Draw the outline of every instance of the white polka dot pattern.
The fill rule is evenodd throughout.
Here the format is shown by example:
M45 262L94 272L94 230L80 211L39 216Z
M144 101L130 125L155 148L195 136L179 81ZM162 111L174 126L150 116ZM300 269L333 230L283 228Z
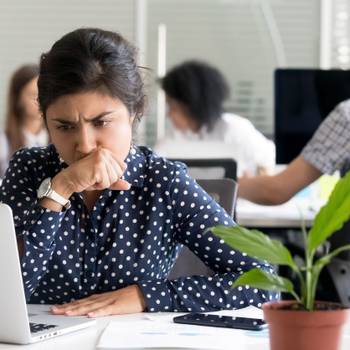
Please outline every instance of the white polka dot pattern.
M157 156L146 147L136 147L126 160L128 167L124 177L133 185L129 191L104 190L91 212L87 211L80 193L75 193L71 198L72 205L70 209L59 213L42 208L37 202L36 191L43 179L55 176L65 165L60 162L54 146L41 148L24 149L16 153L5 176L1 189L0 200L13 208L17 236L22 236L24 241L24 254L21 261L26 298L31 303L62 303L99 293L118 289L133 284L138 284L144 295L148 311L203 311L238 308L252 304L260 307L264 301L279 297L275 294L246 287L231 289L232 282L239 274L254 267L271 270L271 266L256 260L238 251L234 251L221 240L209 232L204 234L207 228L218 224L233 225L233 221L218 204L189 177L183 164L171 162ZM166 278L182 245L186 245L217 273L212 277L198 276L184 277L171 281Z

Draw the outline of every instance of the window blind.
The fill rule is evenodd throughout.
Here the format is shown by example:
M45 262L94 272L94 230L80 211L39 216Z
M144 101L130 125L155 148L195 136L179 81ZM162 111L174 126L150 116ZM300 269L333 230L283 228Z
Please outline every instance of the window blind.
M155 73L157 64L157 28L159 23L164 23L167 28L167 69L184 60L196 58L204 60L216 66L223 72L231 87L231 96L226 106L227 110L249 118L261 132L272 135L273 126L273 73L275 68L283 64L292 67L315 67L319 65L319 45L320 5L319 0L263 0L259 1L245 0L148 0L148 50L147 63ZM150 144L155 141L155 108L153 104L156 87L153 83L153 88L149 114L147 138ZM285 62L278 62L276 38L281 40ZM278 33L272 33L273 28Z
M79 27L98 27L119 32L130 40L134 40L134 1L126 0L74 0L70 1L52 0L33 0L29 1L13 0L0 0L0 40L1 44L0 67L0 122L3 123L4 119L8 81L13 71L22 64L30 62L37 62L41 53L49 50L52 44L64 34Z
M331 38L331 66L335 68L350 69L350 0L334 0L332 3Z

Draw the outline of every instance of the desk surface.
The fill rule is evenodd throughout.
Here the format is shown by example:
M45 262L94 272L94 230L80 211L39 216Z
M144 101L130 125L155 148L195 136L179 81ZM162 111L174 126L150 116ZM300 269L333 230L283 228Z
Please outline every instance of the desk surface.
M304 220L306 227L311 227L314 218L319 209L326 202L321 200L315 201L311 201L307 199L302 199L295 197L286 203L281 205L271 206L258 205L243 199L239 198L237 202L236 213L237 223L243 226L249 227L270 228L300 228L302 223L302 219Z
M8 349L9 350L19 349L26 350L56 350L63 349L68 350L72 349L77 350L91 350L96 349L98 342L103 331L109 322L115 320L129 322L132 328L133 321L137 321L144 320L146 323L148 317L152 319L157 318L168 317L173 315L179 315L179 313L161 313L157 314L153 313L144 313L139 314L116 316L98 318L97 325L86 329L61 336L34 344L24 346L18 345L0 344L0 350ZM235 345L235 350L269 350L269 343L267 337L257 337L255 341ZM261 317L262 311L255 308L249 308L235 311L222 311L226 314L234 312L238 316L255 317ZM344 334L342 340L342 345L340 350L348 350L350 347L350 319L344 330ZM34 306L35 310L47 310L48 306L38 305L40 306Z

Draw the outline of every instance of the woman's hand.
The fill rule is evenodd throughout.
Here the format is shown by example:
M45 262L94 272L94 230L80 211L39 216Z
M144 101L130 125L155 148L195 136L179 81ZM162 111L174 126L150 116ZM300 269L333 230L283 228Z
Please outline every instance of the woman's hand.
M131 187L127 181L120 179L126 169L126 165L123 161L117 160L113 154L108 149L100 148L83 158L71 164L55 176L52 180L52 186L54 190L67 199L75 192L102 190L108 188L116 190L127 190Z
M137 285L132 285L116 291L113 291L100 294L95 294L89 297L65 304L51 307L51 312L56 315L79 316L85 315L88 317L96 317L120 314L136 313L143 312L146 307L145 300L141 291Z

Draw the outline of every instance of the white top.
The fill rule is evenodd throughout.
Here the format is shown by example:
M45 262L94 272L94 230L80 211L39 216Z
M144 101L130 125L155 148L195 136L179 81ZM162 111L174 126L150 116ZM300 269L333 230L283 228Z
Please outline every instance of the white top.
M165 157L172 158L232 158L236 160L238 165L238 176L240 176L245 172L252 174L256 174L257 168L260 167L270 169L274 168L275 162L275 147L274 143L257 130L249 120L234 114L229 113L225 113L210 132L204 126L198 133L188 132L182 132L178 130L173 130L173 135L165 138L157 143L154 148L157 153Z
M46 146L48 143L48 134L46 130L47 129L41 129L41 130L39 133L35 134L29 133L31 132L24 131L25 144L27 148L33 147L37 147Z

